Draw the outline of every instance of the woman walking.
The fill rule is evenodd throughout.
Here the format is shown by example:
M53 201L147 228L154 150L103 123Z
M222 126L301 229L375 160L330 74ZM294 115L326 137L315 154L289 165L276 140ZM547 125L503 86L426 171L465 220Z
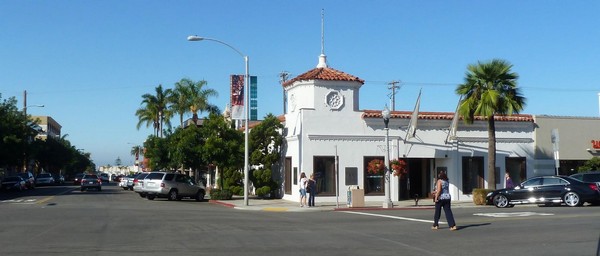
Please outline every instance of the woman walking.
M441 216L441 209L444 209L445 216L452 232L457 229L451 208L451 196L449 192L449 184L447 176L445 172L440 172L438 175L438 179L436 183L436 187L434 197L435 207L434 222L432 228L433 230L437 230L439 226L438 223Z

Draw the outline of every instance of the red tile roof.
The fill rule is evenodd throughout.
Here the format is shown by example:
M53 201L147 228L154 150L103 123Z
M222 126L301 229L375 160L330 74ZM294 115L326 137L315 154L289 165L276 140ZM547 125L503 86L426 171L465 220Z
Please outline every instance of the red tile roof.
M335 69L327 67L323 68L315 68L304 73L284 83L282 87L286 87L297 81L318 80L341 81L354 81L359 83L364 84L364 80L357 77Z
M455 112L418 112L418 119L443 120L452 120ZM526 122L533 122L533 116L526 114L515 114L508 116L495 116L494 120L499 121ZM391 118L410 119L412 115L412 111L391 111ZM361 118L383 118L380 110L364 110ZM482 116L474 116L475 121L479 121L486 120L486 118Z

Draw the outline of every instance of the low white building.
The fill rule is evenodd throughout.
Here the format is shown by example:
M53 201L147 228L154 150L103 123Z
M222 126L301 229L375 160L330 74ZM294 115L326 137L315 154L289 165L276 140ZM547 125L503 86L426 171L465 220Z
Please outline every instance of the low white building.
M384 175L370 175L367 171L367 164L374 159L384 159L386 152L386 132L381 110L359 110L359 89L365 82L357 77L326 66L325 55L320 55L318 67L282 84L288 96L287 112L284 117L285 156L282 174L284 199L299 200L299 173L316 174L318 195L317 202L347 202L348 190L352 185L364 189L365 201L384 201ZM406 161L409 173L401 177L391 176L391 201L429 197L437 171L447 171L451 185L452 200L470 200L473 188L486 188L488 139L487 121L478 118L471 126L458 121L456 136L449 136L454 112L419 112L417 118L412 118L416 128L415 136L407 136L407 131L413 115L413 111L392 111L389 123L389 159L402 159ZM530 115L496 116L496 135L497 139L496 176L497 186L502 188L504 170L508 170L518 180L538 174L552 174L553 170L534 170L534 118Z

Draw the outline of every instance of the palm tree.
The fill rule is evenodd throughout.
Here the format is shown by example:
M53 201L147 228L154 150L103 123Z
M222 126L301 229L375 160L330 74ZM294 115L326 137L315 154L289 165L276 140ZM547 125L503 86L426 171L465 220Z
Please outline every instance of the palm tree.
M496 155L495 115L508 115L517 114L524 108L526 99L521 95L520 90L517 85L518 74L511 71L512 65L506 61L498 59L494 59L489 62L468 65L464 83L459 85L456 89L457 94L462 95L463 99L460 103L458 111L465 123L472 124L475 116L482 116L486 118L488 123L488 169L487 182L490 189L496 189L496 184L495 177Z
M142 147L138 145L134 145L136 146L133 146L130 152L132 156L135 156L135 160L136 160L135 164L138 164L138 160L141 152L142 152Z
M219 107L209 103L209 97L218 96L218 92L214 89L204 88L207 84L204 80L197 82L184 78L175 84L175 88L170 98L172 112L178 113L180 117L180 123L183 127L183 115L190 112L193 114L192 119L195 124L198 119L198 112L202 113L206 111L210 113L219 113Z
M180 123L180 127L183 127L183 115L189 111L189 107L188 100L190 97L191 92L190 91L191 84L189 79L181 79L181 81L177 82L169 100L171 103L171 110L175 113L179 114Z
M158 136L162 137L163 131L163 124L166 124L168 128L171 126L170 121L172 114L168 107L168 100L171 96L172 91L171 89L163 90L162 84L155 88L156 95L148 94L141 95L143 99L141 103L146 105L136 111L136 115L139 119L137 126L138 131L142 123L146 123L146 128L152 123L154 127L156 136Z

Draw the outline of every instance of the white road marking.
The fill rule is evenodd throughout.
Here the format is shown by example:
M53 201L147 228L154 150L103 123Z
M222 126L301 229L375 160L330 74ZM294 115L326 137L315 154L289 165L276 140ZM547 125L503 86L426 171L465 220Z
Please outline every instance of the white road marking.
M411 218L401 217L397 216L393 216L377 214L368 213L362 212L346 211L342 211L342 212L351 214L355 214L362 215L378 217L394 219L409 221L419 222L432 223L434 222L431 220L427 220ZM440 221L437 223L442 224L448 224L445 222Z
M551 216L555 214L547 213L526 212L514 212L510 213L476 213L472 215L479 216L490 217L499 218L520 217L541 216Z
M13 199L9 200L6 200L0 201L2 203L22 204L32 204L36 202L36 199Z

